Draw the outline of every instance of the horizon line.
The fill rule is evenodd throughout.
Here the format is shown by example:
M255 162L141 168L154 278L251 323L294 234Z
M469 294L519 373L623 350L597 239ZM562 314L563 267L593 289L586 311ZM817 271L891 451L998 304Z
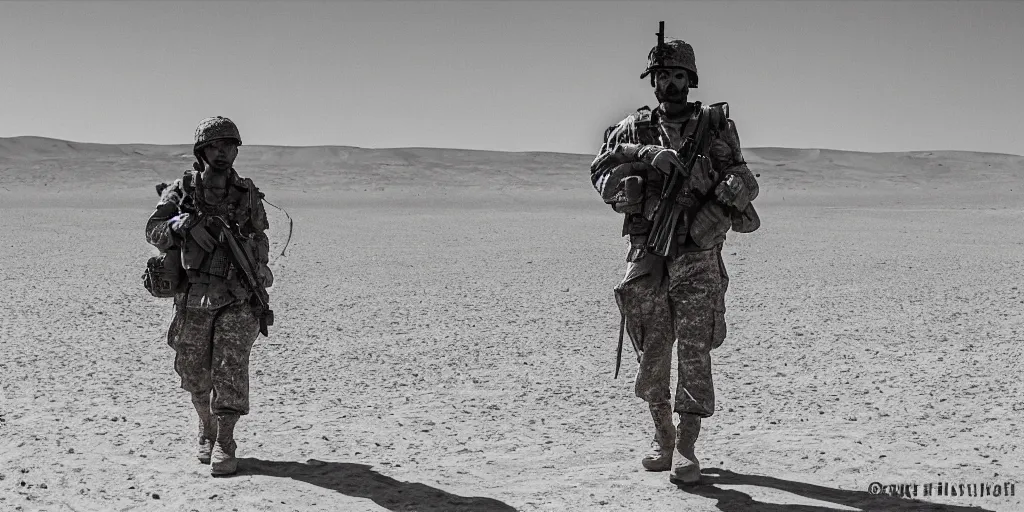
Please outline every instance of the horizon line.
M513 151L506 150L418 146L372 147L367 147L337 144L303 145L255 144L244 144L240 147L312 148L346 148L368 150L398 150L423 149L516 154L526 154L535 153L594 157L589 153L573 153L537 150ZM778 146L751 146L741 148L741 150L777 149L805 151L814 151L812 150L873 154L930 153L941 152L952 152L1024 157L1020 154L958 149L916 149L896 151L870 151L846 149ZM59 142L108 146L157 146L168 147L193 145L189 143L164 144L140 142L112 143L81 141L36 135L16 135L18 136L0 137L0 141L19 139L41 139Z

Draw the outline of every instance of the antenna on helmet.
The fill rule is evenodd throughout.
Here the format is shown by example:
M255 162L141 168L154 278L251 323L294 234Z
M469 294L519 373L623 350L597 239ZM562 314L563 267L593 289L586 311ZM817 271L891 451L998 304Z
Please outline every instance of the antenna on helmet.
M641 79L646 77L651 74L652 69L657 68L661 63L664 56L665 48L664 21L659 21L659 29L657 33L657 45L652 49L648 55L648 67L641 75ZM653 74L651 77L651 83L653 87Z

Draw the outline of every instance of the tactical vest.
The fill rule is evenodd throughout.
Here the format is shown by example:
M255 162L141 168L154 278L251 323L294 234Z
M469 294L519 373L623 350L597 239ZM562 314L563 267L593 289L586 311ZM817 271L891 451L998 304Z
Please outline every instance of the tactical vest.
M660 118L658 113L645 106L632 115L633 124L639 144L656 145L675 150L680 151L686 138L693 136L697 126L698 114L702 108L708 119L708 128L704 133L704 140L696 141L704 158L698 159L694 172L706 173L712 183L718 183L719 173L710 164L710 143L727 121L727 106L723 103L707 106L694 102L694 107L689 117L681 122L668 122ZM679 225L681 229L677 234L677 247L680 252L706 250L711 240L724 239L724 232L717 233L717 226L711 228L712 233L702 229L701 243L697 243L690 235L690 227L696 222L707 222L706 216L700 215L701 208L710 198L706 196L697 198L698 204L684 213ZM631 237L638 251L631 251L631 257L637 256L641 253L640 248L645 242L651 223L641 215L626 215L623 232Z
M247 301L251 296L231 261L229 250L224 243L218 243L210 253L205 250L186 233L181 250L181 260L188 279L187 303L189 307L215 309L239 301ZM179 208L183 212L208 216L219 216L234 225L245 225L252 213L252 188L248 180L242 180L233 171L228 181L225 199L216 205L208 204L204 199L201 175L196 171L186 171L181 180L183 195Z

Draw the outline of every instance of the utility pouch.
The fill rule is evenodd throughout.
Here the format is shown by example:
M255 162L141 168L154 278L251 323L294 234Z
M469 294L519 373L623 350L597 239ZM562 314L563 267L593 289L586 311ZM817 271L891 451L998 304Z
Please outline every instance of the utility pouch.
M175 248L150 258L147 262L147 267L142 276L143 285L154 297L163 298L173 297L178 293L182 292L187 281L184 268L182 268L180 250Z

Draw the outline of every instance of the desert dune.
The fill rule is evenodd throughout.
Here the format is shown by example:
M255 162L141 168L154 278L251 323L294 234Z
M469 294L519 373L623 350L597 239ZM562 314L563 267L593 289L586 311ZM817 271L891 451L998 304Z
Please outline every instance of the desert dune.
M589 182L590 155L472 151L455 149L243 146L235 167L295 219L291 245L281 254L289 223L282 213L270 207L275 326L255 343L251 364L252 411L236 428L240 473L216 480L192 455L197 420L172 368L173 353L164 339L172 303L149 296L140 283L146 259L156 251L144 241L143 227L157 200L153 185L178 178L192 160L191 145L93 144L32 137L0 138L0 510L209 510L494 511L691 510L698 511L939 510L1024 510L1024 347L1024 257L1024 156L946 151L871 154L823 149L749 148L744 154L761 183L759 232L729 235L723 255L732 279L727 300L730 337L712 354L718 403L697 444L707 484L678 490L663 473L644 472L638 463L653 434L645 404L631 393L635 362L627 344L622 375L613 379L619 316L611 292L625 270L621 218L601 202ZM922 496L929 483L1015 485L1013 496ZM868 492L873 483L920 485L917 500Z

